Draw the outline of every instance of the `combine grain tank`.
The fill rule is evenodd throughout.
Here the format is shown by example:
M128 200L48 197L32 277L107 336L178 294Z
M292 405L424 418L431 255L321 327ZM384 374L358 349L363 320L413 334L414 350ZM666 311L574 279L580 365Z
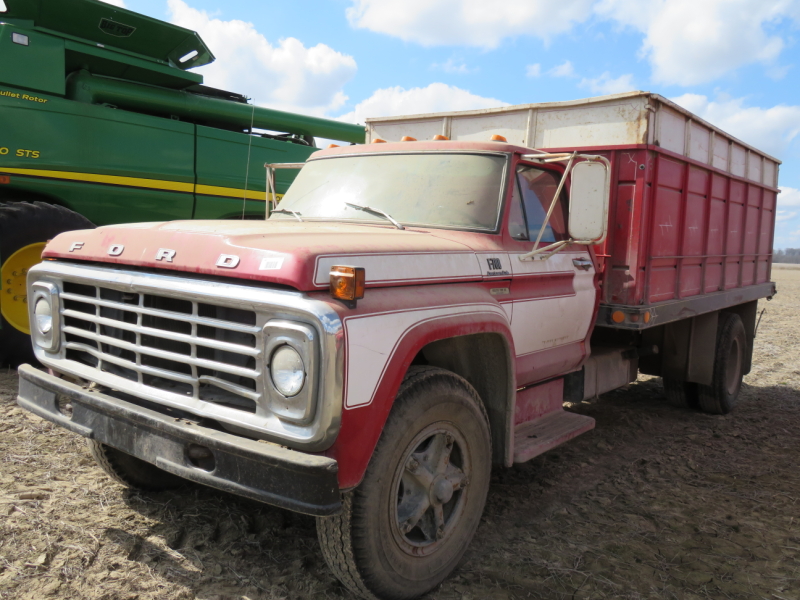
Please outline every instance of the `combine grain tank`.
M64 231L108 224L171 219L264 218L266 198L264 164L279 161L304 161L315 149L314 136L352 142L364 141L364 127L253 106L241 95L204 86L202 76L189 70L213 62L214 56L195 32L95 0L4 0L0 10L0 64L0 255L3 259L0 301L0 360L31 358L25 274L39 260L44 243ZM277 193L282 195L295 174L284 170L276 180Z

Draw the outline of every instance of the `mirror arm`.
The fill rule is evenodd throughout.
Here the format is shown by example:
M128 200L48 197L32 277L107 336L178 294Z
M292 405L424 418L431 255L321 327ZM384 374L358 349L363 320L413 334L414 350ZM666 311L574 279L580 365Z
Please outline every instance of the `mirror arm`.
M524 255L519 255L519 260L524 262L534 260L536 257L544 261L554 255L567 245L575 242L571 239L566 239L541 248L538 248Z
M275 183L275 169L293 169L300 170L306 163L265 163L264 165L266 172L266 214L265 219L269 219L271 212L278 204L277 195L277 191Z
M534 244L534 248L537 248L540 242L546 227L557 203L559 197L567 178L574 163L574 160L577 155L577 152L573 152L570 156L565 170L557 188L536 240Z

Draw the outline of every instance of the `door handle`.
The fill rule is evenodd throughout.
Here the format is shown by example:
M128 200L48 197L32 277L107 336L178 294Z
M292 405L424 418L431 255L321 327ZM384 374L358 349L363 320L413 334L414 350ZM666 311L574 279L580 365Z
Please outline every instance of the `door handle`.
M591 260L581 257L583 258L576 258L572 260L573 264L576 268L588 271L593 265Z

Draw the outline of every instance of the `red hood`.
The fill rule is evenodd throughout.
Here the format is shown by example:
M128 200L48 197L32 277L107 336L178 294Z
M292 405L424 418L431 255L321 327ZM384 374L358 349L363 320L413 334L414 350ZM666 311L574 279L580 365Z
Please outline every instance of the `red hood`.
M476 254L467 244L476 238L475 234L463 233L463 244L459 232L415 229L399 230L389 227L321 222L280 221L185 221L108 226L93 230L73 231L59 235L47 245L42 257L91 261L207 274L287 285L303 291L325 288L328 284L330 267L334 265L365 266L368 287L406 283L481 280L483 273Z

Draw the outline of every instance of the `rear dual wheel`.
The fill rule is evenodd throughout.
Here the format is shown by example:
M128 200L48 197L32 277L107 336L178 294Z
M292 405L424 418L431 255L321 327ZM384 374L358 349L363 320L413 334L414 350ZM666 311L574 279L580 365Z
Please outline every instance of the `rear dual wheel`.
M699 405L702 411L711 414L726 414L732 411L737 402L743 379L745 359L748 348L746 333L741 319L738 315L731 313L720 313L717 331L717 339L713 369L712 383L708 386L698 385L698 395Z
M717 330L717 335L711 385L704 385L667 378L662 378L665 394L669 403L678 407L698 408L703 412L710 414L726 414L732 411L737 402L743 379L745 362L748 345L745 329L740 317L733 313L720 313Z
M457 565L478 526L488 490L491 466L491 446L488 419L480 399L470 384L454 373L433 367L412 367L403 383L361 485L344 496L342 514L317 519L318 537L327 563L334 573L350 591L364 598L399 599L415 598L429 591L447 577Z

